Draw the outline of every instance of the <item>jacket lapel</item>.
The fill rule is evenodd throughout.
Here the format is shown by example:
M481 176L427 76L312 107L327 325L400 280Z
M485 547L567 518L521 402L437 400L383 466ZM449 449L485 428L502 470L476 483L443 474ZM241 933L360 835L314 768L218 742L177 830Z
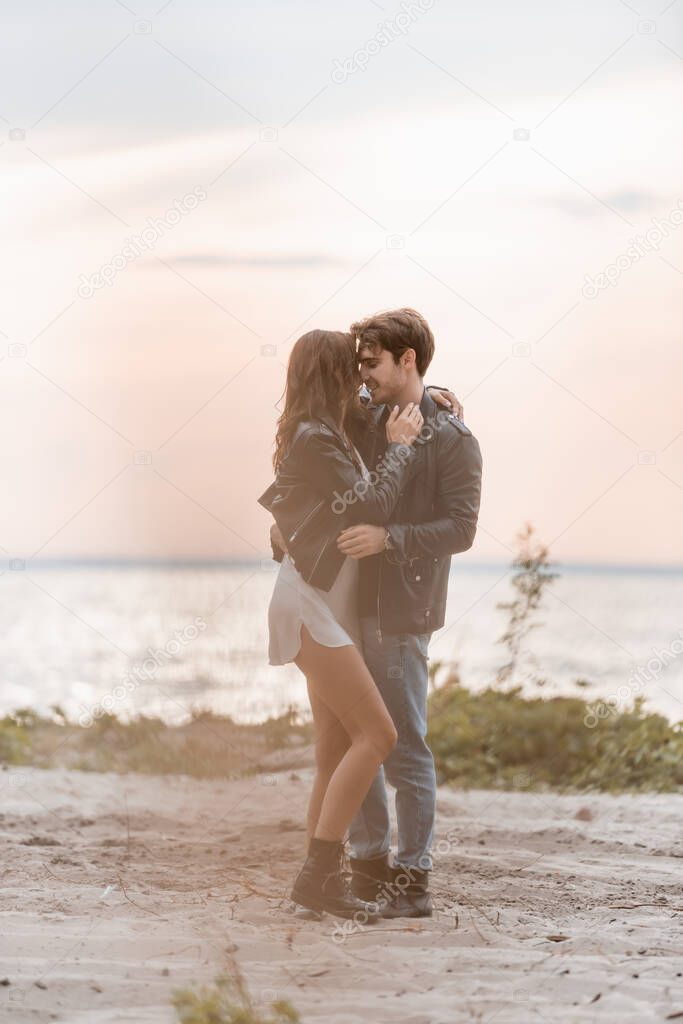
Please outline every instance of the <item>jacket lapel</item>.
M435 428L433 425L429 436L417 438L414 445L414 453L404 478L404 487L418 474L426 467L427 452L425 447L432 442ZM427 425L433 422L437 411L436 405L425 388L420 405L420 410Z

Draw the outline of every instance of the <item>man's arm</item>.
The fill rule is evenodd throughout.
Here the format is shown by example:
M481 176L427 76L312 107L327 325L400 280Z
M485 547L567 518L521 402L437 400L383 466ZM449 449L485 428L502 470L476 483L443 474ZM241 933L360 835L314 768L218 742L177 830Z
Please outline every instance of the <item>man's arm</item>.
M460 553L469 549L474 541L480 502L482 459L479 444L472 434L458 431L443 439L437 467L437 492L435 504L440 516L431 521L418 524L392 523L387 526L392 550L387 551L387 557L396 562L404 562L416 557L437 557Z

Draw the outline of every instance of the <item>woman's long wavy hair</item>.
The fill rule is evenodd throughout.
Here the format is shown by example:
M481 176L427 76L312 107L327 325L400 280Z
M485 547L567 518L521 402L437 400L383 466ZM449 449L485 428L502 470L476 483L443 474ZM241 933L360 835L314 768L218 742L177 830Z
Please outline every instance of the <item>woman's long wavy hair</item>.
M346 433L365 421L364 411L358 398L358 390L361 382L354 335L341 332L313 330L300 337L292 348L288 364L283 412L278 419L273 462L276 473L290 445L297 426L301 421L324 416L330 417Z

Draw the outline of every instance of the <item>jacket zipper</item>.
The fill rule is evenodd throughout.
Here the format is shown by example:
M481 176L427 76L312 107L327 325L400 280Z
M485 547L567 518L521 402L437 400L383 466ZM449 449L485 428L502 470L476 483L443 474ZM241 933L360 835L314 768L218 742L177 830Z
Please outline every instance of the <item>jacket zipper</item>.
M377 638L379 643L382 644L381 615L380 601L381 591L382 565L383 567L384 554L381 553L378 573L377 594Z
M383 639L381 625L381 585L383 561L385 556L381 552L378 572L377 589L377 628L376 633L379 644L383 644ZM373 465L377 465L377 450L378 444L377 440L378 432L376 424L373 424L372 433L372 461Z
M306 579L306 582L310 583L314 575L318 565L325 551L329 544L329 537L325 542L322 548L317 557L315 562Z
M297 526L289 538L289 542L293 541L311 518L322 506L324 502L322 499L306 516Z

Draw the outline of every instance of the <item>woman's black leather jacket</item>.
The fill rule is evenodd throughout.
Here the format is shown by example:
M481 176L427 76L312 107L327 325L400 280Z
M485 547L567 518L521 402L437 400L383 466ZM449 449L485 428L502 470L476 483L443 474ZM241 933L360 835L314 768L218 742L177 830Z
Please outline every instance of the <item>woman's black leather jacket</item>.
M412 446L390 442L379 466L365 480L356 455L332 420L326 417L300 422L290 447L280 465L275 481L258 500L273 516L284 537L290 557L305 580L321 590L329 591L345 558L336 545L337 536L345 528L358 523L384 525L389 521L398 499L407 470L414 456Z

